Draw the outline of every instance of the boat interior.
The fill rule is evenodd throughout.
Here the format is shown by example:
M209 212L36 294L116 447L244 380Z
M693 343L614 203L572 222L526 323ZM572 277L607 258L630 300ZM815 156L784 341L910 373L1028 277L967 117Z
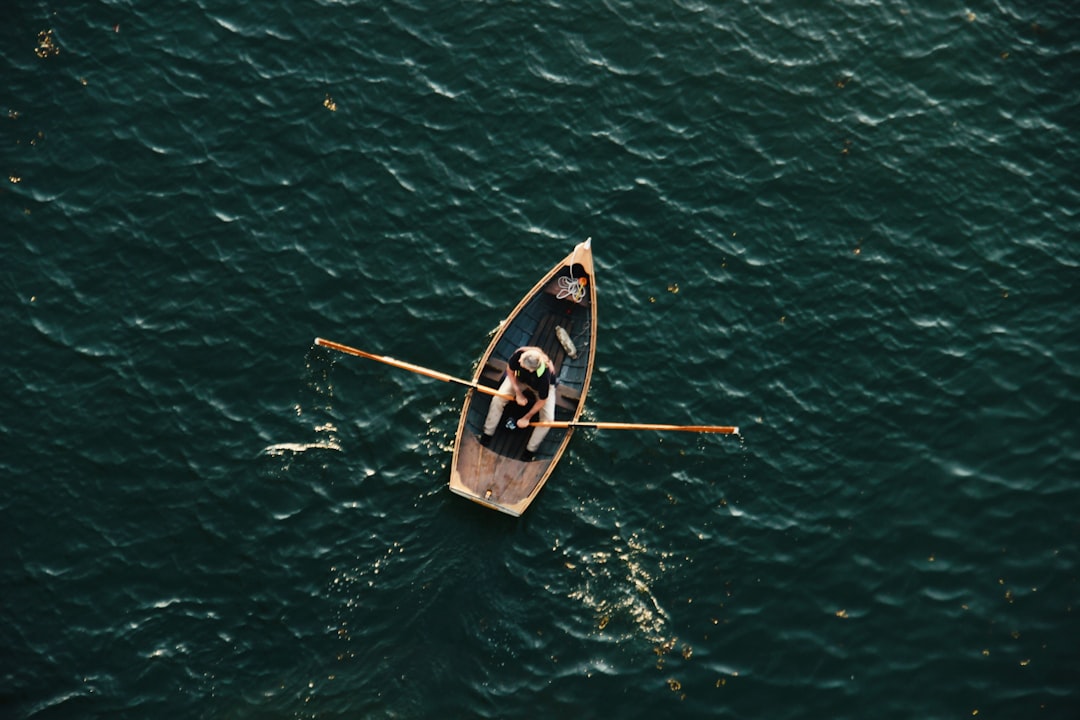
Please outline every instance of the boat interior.
M573 420L580 402L581 391L586 377L591 338L590 293L586 292L577 300L567 292L584 277L587 283L591 281L579 264L555 275L535 297L518 314L485 362L477 381L489 387L498 387L503 378L508 358L518 347L529 345L540 347L553 362L557 379L555 420ZM511 430L505 427L509 418L515 419L524 413L524 409L511 402L507 406L495 436L488 447L499 455L515 458L521 457L532 430ZM470 433L480 434L491 400L487 394L475 393L471 404L467 421ZM537 459L551 459L557 452L568 431L553 427L536 453ZM570 357L555 333L556 326L565 329L576 348L576 357Z

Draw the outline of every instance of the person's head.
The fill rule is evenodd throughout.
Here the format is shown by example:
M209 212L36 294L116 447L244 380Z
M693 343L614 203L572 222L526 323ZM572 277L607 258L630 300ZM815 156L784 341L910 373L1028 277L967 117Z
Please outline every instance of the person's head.
M523 368L539 376L543 375L546 368L545 357L537 350L531 349L523 352L520 358L520 363Z

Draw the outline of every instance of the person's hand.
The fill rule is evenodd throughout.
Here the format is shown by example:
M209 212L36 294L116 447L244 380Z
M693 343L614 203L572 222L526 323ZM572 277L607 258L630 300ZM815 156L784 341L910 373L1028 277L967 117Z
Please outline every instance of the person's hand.
M519 418L516 422L517 427L523 429L529 427L529 421L528 417L524 417Z
M519 393L516 397L516 401L519 406L524 406L528 404L528 400L524 394Z

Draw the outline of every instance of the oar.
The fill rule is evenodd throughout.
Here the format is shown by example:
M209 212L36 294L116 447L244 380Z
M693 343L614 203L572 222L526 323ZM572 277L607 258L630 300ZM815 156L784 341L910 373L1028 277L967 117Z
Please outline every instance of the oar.
M529 427L540 426L555 428L578 428L624 430L684 431L689 432L727 434L739 434L739 428L735 426L690 425L649 424L606 422L558 421L537 421L529 423Z
M384 363L392 366L446 382L456 383L493 396L514 400L514 395L500 393L494 388L443 373L389 357L376 355L342 344L320 338L315 338L315 344L348 354Z
M489 395L514 400L514 395L500 393L497 389L393 358L373 354L345 345L317 337L314 344L344 353L379 362L446 382L455 383L472 388ZM682 431L689 432L733 434L739 434L738 426L713 426L621 423L613 422L535 421L530 426L544 426L554 428L579 428L629 430Z

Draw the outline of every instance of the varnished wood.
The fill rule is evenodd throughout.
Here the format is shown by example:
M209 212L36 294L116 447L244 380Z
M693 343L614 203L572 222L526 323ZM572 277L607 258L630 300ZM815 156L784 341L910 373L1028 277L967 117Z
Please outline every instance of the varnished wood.
M687 425L606 422L598 422L588 421L578 422L554 421L550 422L536 421L532 425L556 428L568 427L592 429L672 431L681 431L698 433L739 434L739 428L735 426Z
M596 326L596 287L590 241L586 241L551 269L522 299L500 326L477 366L460 416L451 468L450 490L483 505L519 517L540 492L565 450L582 411L590 382L595 356ZM554 364L552 371L561 381L556 387L556 419L564 424L551 430L533 461L525 461L520 457L532 429L509 430L501 425L487 448L479 443L478 436L490 399L481 394L495 390L502 381L506 360L517 346L534 345L543 348ZM585 293L579 302L570 298L558 298L561 277L586 278ZM577 359L568 358L555 333L556 325L566 329L578 347ZM510 401L507 412L513 414L516 404Z
M455 377L444 373L386 356L377 355L343 344L317 337L314 341L316 345L329 348L343 353L377 361L392 366L446 382L455 383L476 389L489 395L513 399L513 396L500 393L492 388L478 385L476 381L470 381Z

